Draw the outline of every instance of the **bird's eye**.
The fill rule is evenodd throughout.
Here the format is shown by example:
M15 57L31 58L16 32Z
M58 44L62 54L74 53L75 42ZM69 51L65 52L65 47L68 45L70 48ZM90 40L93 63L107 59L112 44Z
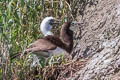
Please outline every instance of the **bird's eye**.
M49 24L52 25L54 24L54 19L51 19Z

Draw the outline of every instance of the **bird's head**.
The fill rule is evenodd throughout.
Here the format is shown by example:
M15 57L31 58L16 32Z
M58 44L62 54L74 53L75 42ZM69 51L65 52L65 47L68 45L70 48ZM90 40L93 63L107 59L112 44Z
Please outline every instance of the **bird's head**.
M45 17L41 23L40 28L41 32L45 35L43 36L52 35L54 34L51 32L52 27L53 29L53 24L61 22L52 17L46 17L46 19Z

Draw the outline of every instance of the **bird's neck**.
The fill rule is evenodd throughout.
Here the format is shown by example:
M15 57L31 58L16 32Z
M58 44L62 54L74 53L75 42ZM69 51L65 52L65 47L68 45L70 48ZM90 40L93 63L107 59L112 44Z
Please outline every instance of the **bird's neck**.
M73 46L73 30L72 32L69 28L71 24L71 22L66 22L68 23L64 23L62 27L60 32L62 32L60 34L62 42L66 45L68 53L69 51L69 54L72 50Z
M73 40L73 30L72 32L69 28L71 24L71 22L70 22L63 24L63 27L61 29L61 34L60 32L61 39L63 42L64 43L69 46L74 42L72 42Z

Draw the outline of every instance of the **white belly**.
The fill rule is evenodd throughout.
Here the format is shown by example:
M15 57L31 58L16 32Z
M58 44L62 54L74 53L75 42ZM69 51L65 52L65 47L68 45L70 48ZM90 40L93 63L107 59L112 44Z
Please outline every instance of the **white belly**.
M52 56L64 54L66 53L66 51L58 47L54 50L50 50L48 51L50 55L48 56Z

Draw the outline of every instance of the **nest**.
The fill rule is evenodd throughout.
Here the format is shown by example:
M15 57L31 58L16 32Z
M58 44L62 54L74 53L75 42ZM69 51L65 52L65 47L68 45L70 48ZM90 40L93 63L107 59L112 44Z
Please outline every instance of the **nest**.
M78 61L69 61L70 63L59 65L55 65L52 67L48 67L48 66L45 68L46 72L45 70L43 75L45 80L65 80L70 77L72 76L78 71L84 67L87 61L88 60L80 60Z

